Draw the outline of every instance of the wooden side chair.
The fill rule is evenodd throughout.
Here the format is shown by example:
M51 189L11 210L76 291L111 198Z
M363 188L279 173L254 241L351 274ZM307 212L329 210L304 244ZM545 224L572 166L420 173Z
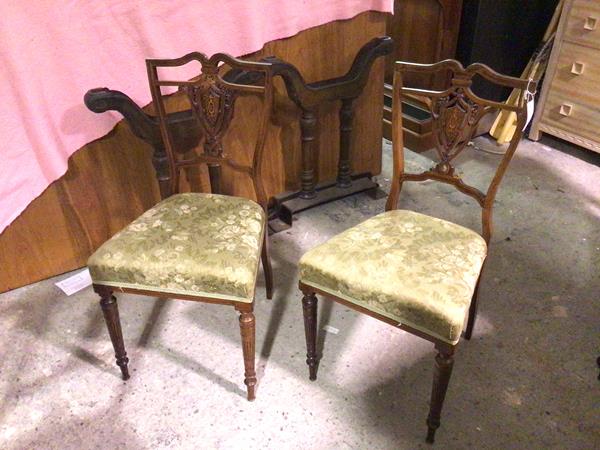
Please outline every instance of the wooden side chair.
M447 60L430 66L396 61L393 94L393 179L386 211L334 237L327 242L309 251L301 258L299 287L303 294L303 309L310 380L316 380L318 357L316 352L317 298L318 294L432 342L437 350L429 415L427 419L427 442L433 442L436 429L440 426L441 412L453 365L455 350L468 315L465 337L471 337L477 309L477 290L492 230L491 218L493 202L500 182L520 140L526 120L526 91L535 89L535 82L501 75L484 65L474 64L465 69L457 61ZM473 136L482 117L499 109L515 112L518 120L517 131L501 161L487 190L483 192L465 183L452 165L454 159L466 146ZM396 210L401 187L404 181L435 180L452 185L461 192L472 197L482 208L483 237L476 232L445 220L406 210ZM438 161L427 171L417 174L404 173L401 94L417 95L429 99ZM479 98L471 89L473 78L476 74L495 84L521 90L517 105L509 105ZM442 92L403 87L402 74L408 71L427 76L444 71L450 75L449 87Z
M254 400L256 383L255 362L255 321L253 306L259 262L262 257L268 299L272 296L272 273L267 244L267 198L262 181L262 156L272 105L273 90L270 64L239 60L224 54L216 54L209 58L203 54L195 52L177 59L147 59L149 82L169 165L169 191L164 199L106 242L89 258L88 265L93 281L93 288L101 297L100 303L123 379L129 379L128 364L114 291L227 305L232 306L240 313L239 322L241 332L248 400ZM209 165L212 183L220 173L221 166L227 166L231 170L245 173L251 179L257 200L207 193L179 193L181 170L201 164ZM161 90L164 86L175 87L187 94L193 113L203 132L202 141L193 156L175 147ZM243 96L259 97L251 121L257 129L256 143L235 143L246 147L250 164L234 160L227 150L227 136L237 99ZM159 79L158 71L185 65L195 61L200 63L202 73L193 81L179 81ZM253 76L253 84L239 84L223 80L224 66Z

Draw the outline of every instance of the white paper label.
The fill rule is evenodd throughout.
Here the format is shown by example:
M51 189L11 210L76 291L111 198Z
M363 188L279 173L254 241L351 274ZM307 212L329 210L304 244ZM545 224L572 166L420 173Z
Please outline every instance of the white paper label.
M534 100L534 96L532 93L528 92L526 93L527 107L527 119L525 124L523 130L525 130L531 121L533 117L535 108Z
M339 329L336 328L329 325L327 325L323 327L323 330L327 332L332 334L336 334L336 336L339 332Z
M88 269L87 268L72 276L54 284L58 287L68 296L69 296L91 285L92 285L92 280Z

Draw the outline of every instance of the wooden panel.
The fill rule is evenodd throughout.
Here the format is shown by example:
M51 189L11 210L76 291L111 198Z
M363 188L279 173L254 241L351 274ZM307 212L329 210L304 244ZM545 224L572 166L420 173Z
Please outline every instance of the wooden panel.
M85 146L71 157L67 174L53 184L37 199L0 236L0 292L84 266L87 258L97 247L158 200L158 189L150 159L151 149L132 134L125 122L120 122L109 135ZM340 75L348 70L357 51L371 38L385 34L385 14L368 11L348 21L334 22L302 32L291 38L269 43L251 58L275 55L296 65L309 82ZM266 187L270 195L299 187L300 157L300 137L297 108L284 95L283 85L279 84L272 124L265 152L267 160ZM381 138L383 79L383 60L374 64L369 83L357 103L352 150L353 172L381 172ZM339 144L337 104L323 108L318 137L319 152L318 159L319 176L321 180L335 178ZM249 183L237 179L222 186L231 193L251 195ZM250 123L250 105L240 105L235 115Z
M568 132L544 122L539 124L539 132L545 132L554 136L590 150L600 153L600 144L595 141L583 138L572 132Z
M455 55L461 16L462 0L394 0L394 15L389 17L387 21L387 34L393 38L396 45L395 51L387 58L386 67L386 82L391 83L393 76L393 62L399 60L422 63L434 63L447 58L453 58ZM407 79L410 84L411 78L407 74Z
M595 142L600 142L600 129L598 125L600 122L600 111L597 105L592 105L579 102L568 95L563 94L562 92L552 91L548 97L545 105L543 123L562 130L567 133Z
M99 244L130 222L133 215L138 215L153 204L158 197L158 191L150 161L151 149L130 133L128 126L120 122L115 129L104 139L90 143L71 157L66 175L54 183L39 197L0 235L0 291L4 291L21 285L82 266L89 255Z
M598 89L598 83L600 79L600 50L592 49L565 42L561 48L551 89L553 93L559 93L564 97L569 98L577 102L584 103L597 108L600 103L600 89Z
M564 39L569 41L588 46L600 48L600 2L597 0L575 0L571 9L569 17L566 26Z

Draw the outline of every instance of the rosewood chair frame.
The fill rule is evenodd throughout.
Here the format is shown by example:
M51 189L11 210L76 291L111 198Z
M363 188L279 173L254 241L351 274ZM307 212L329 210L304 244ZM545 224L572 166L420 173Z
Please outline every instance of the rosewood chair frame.
M267 298L272 298L273 276L268 250L267 197L262 180L263 150L272 109L273 91L270 63L244 61L221 53L215 54L209 58L202 53L194 52L177 59L150 59L146 61L149 83L168 162L169 174L166 197L179 192L181 169L203 164L208 164L212 187L219 186L220 169L223 164L236 171L244 172L251 178L258 203L265 212L265 222L261 253L261 258L265 275ZM233 306L240 313L239 320L248 400L254 400L256 383L255 358L255 319L253 311L254 302L242 302L218 298L167 293L94 284L93 288L101 297L100 303L115 352L116 360L125 381L129 378L128 364L114 291L165 298L169 298ZM262 97L261 119L258 123L258 136L255 143L252 165L248 166L237 162L229 156L223 147L222 139L232 121L235 103L238 96L251 95ZM183 156L189 149L179 149L175 147L161 90L163 86L177 87L186 93L190 101L193 115L199 123L203 133L202 151L191 158ZM200 76L190 81L160 80L158 73L159 68L183 66L193 61L200 62L202 72ZM219 73L222 63L234 69L259 73L256 84L240 84L224 80Z
M482 209L482 235L489 246L492 230L492 206L500 183L521 139L527 116L526 104L527 92L535 93L536 82L502 75L485 65L477 63L465 68L456 60L445 60L434 64L419 64L397 61L394 68L392 133L393 139L393 178L390 193L386 205L386 211L396 209L402 185L406 181L418 181L433 180L452 185L461 192L475 199ZM316 345L317 331L317 294L415 335L433 343L437 352L435 359L434 373L429 414L427 420L428 431L426 441L433 444L436 430L440 425L442 407L452 371L457 344L450 344L424 332L396 321L300 281L299 287L303 294L302 302L307 349L307 361L310 380L316 380L319 358ZM480 121L484 116L497 110L514 112L517 116L517 129L485 193L474 187L466 184L452 166L452 160L461 153L473 137ZM434 141L439 161L434 167L422 173L412 174L404 173L404 151L401 104L401 94L417 95L428 98L431 110ZM476 95L471 88L474 76L479 76L491 82L510 88L522 90L517 103L513 105L487 100ZM444 71L451 73L449 87L442 91L403 87L402 74L409 71L431 76ZM480 276L470 306L465 338L470 339L475 322Z

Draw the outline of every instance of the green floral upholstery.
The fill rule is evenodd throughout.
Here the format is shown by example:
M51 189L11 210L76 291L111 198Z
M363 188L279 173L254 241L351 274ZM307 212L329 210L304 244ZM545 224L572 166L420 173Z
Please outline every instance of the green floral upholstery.
M219 195L195 193L186 193L172 196L157 204L101 246L88 260L88 266L94 283L111 286L187 295L194 295L248 302L253 300L265 224L265 213L259 205L249 199Z
M300 278L301 282L361 306L447 342L454 344L459 340L470 303L488 249L483 238L475 232L450 222L407 210L395 210L378 215L334 237L327 242L307 252L300 260Z

